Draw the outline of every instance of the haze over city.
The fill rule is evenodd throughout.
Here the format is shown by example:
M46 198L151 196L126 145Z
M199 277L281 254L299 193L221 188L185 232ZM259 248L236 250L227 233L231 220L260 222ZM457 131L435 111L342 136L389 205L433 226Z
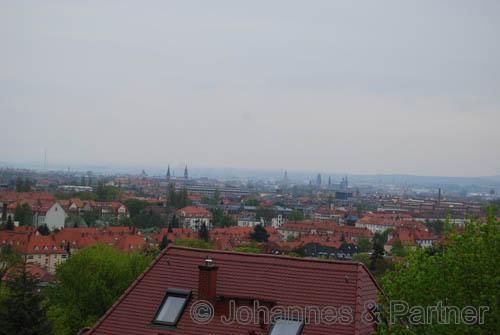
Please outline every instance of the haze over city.
M166 166L170 164L212 167L313 170L370 174L400 173L421 175L484 176L500 174L499 133L500 109L500 45L498 41L500 5L499 1L383 1L358 3L323 1L253 1L244 3L229 1L155 1L147 4L129 1L42 2L2 1L0 13L0 34L3 44L0 60L0 109L3 121L0 126L1 160L5 164L42 163L45 149L49 163L71 166L89 164L112 166Z

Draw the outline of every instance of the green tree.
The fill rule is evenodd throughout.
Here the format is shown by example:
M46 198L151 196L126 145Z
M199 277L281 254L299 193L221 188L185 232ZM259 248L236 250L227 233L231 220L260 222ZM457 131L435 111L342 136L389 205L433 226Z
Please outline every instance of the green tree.
M408 315L398 318L397 322L389 329L382 328L380 332L386 334L456 334L460 335L471 334L475 335L490 334L496 334L500 328L500 302L499 298L500 286L500 223L496 221L493 210L489 209L486 223L474 222L468 223L462 233L457 233L451 230L447 233L442 252L430 253L426 249L418 248L409 255L405 260L397 265L395 271L387 273L383 278L382 283L385 293L382 300L382 310L389 310L389 301L394 300L405 300L409 306L435 306L440 302L447 306L456 306L460 309L470 305L478 310L480 306L490 307L482 324L478 322L468 325L461 323L457 324L453 322L446 324L437 322L435 315L425 324L419 325L409 322ZM401 327L400 320L404 328Z
M38 226L37 230L41 235L45 236L50 235L50 230L46 224L41 224L43 225Z
M1 246L0 247L0 278L2 278L8 269L18 266L22 264L22 257L19 253L14 250L10 244L6 244Z
M444 221L440 220L432 221L426 220L425 223L429 231L430 231L437 235L441 235L443 233L444 227Z
M130 216L133 218L139 214L142 210L149 206L149 202L137 199L128 199L124 201L123 202L123 203L128 209Z
M289 220L294 221L300 221L304 220L304 216L302 212L297 209L293 209L289 216L288 217Z
M230 216L226 214L225 214L223 210L219 208L215 208L211 210L213 218L213 223L214 227L219 228L234 226L237 224L235 220Z
M209 241L209 234L208 229L205 223L204 224L203 222L198 231L198 235L200 240L207 242Z
M370 266L371 258L369 254L367 253L358 253L353 255L353 261L362 263L367 267L369 267Z
M166 233L162 238L162 240L160 246L160 250L162 250L166 249L171 242L168 238L168 236Z
M133 218L134 225L137 227L143 228L160 227L164 227L167 221L167 217L162 215L155 211L151 208L144 210Z
M191 204L191 202L188 198L188 193L186 188L184 188L178 191L176 191L175 187L172 183L169 187L167 197L169 205L170 205L178 209L185 207Z
M358 239L357 248L358 253L360 253L369 252L372 248L372 246L370 240L366 238L362 237Z
M256 211L256 217L259 221L261 218L265 220L263 221L266 223L270 222L272 218L276 217L276 213L274 209L270 207L259 206Z
M213 196L210 198L209 203L210 205L217 206L219 204L221 195L220 196L220 192L217 188L214 192Z
M178 217L174 214L172 217L170 225L171 229L174 228L180 228L180 225Z
M96 190L97 200L102 201L115 201L120 199L121 195L121 190L117 187L109 185L105 185L103 181L99 181L98 185Z
M100 220L101 216L98 210L97 210L91 209L93 210L85 211L81 214L81 217L88 226L91 227L95 226L96 221Z
M250 235L251 240L258 242L267 242L269 237L269 235L263 225L259 224L254 227L254 230Z
M252 198L244 200L244 205L249 206L253 206L258 207L260 205L260 201L259 200L254 198Z
M83 228L87 227L87 225L85 221L82 217L77 214L70 214L65 220L65 227L72 228Z
M396 239L393 243L392 245L391 252L392 255L400 257L404 257L408 255L409 251L408 248L403 245L399 239Z
M390 231L391 230L387 230L382 233L378 232L375 233L372 239L373 249L371 256L371 260L369 268L375 276L379 276L386 272L390 267L389 261L384 258L385 254L385 250L384 247L387 242Z
M29 192L32 190L33 182L29 178L25 178L17 177L16 180L16 191L19 192Z
M73 255L56 269L56 283L48 289L50 308L49 314L54 326L57 335L76 334L80 328L93 325L110 307L151 262L152 258L140 253L128 253L119 251L112 246L104 245L97 245L84 249Z
M20 205L19 204L17 205L14 214L15 220L18 221L20 226L32 226L33 224L33 214L30 205L26 203Z
M7 223L5 225L5 229L8 230L14 230L14 224L12 220L12 216L10 214L7 219Z
M26 266L24 263L21 267L9 272L8 279L5 284L6 288L0 299L0 335L10 335L14 334L23 335L40 335L51 334L51 328L47 318L47 310L44 298L41 294L37 292L37 286L38 280L32 277L26 270Z
M16 191L19 192L23 192L23 185L24 187L23 179L21 177L17 177L16 180Z

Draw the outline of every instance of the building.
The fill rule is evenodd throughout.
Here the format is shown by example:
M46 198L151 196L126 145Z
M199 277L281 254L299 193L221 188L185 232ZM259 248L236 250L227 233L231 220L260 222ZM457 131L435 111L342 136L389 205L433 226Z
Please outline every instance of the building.
M303 259L280 256L251 254L193 249L169 246L97 323L92 329L82 330L81 334L90 335L186 335L198 334L225 335L229 334L274 335L292 334L297 335L342 334L364 335L373 333L376 325L364 316L373 312L379 288L375 280L361 263ZM247 310L249 316L244 323L242 318L237 322L227 316L233 310ZM341 318L328 322L320 316L325 311L340 311ZM270 309L275 311L274 318L269 314Z
M55 202L46 212L44 221L48 228L51 230L64 228L67 215L65 211L61 205L57 202Z
M67 259L68 255L63 245L58 244L52 236L44 236L37 234L30 236L28 243L23 253L25 254L28 263L34 263L40 266L50 273L55 273L56 267Z
M230 187L221 187L221 188L213 186L201 185L184 184L178 181L175 185L176 190L179 191L183 189L187 189L188 193L193 193L200 194L204 196L212 197L217 192L223 197L233 198L237 198L245 196L249 196L251 193L247 190L242 188Z
M212 221L212 213L206 209L202 207L194 206L187 206L177 211L177 216L179 217L180 223L182 228L189 228L195 230L199 229L204 223L207 228L211 229Z
M392 212L393 213L385 212L377 212L375 213L370 213L364 216L359 220L355 223L355 227L362 228L366 228L373 232L383 232L388 229L405 228L411 229L426 230L426 228L424 224L418 221L414 220L412 216L408 213Z
M395 242L398 241L404 246L413 249L420 247L424 248L433 246L439 239L434 235L426 231L409 229L402 228L398 228L391 232L388 237L388 241L384 247L387 252L390 252Z
M146 247L146 242L144 237L133 227L108 227L103 229L91 228L64 228L47 236L42 236L32 227L16 227L14 231L4 230L0 232L0 247L4 247L9 246L14 250L24 255L29 264L36 264L51 274L55 272L57 265L65 261L70 253L77 252L82 249L99 243L109 245L123 251L137 251Z
M315 221L303 220L305 221L288 222L281 226L278 231L284 240L297 239L309 235L321 235L330 237L330 240L335 240L339 241L343 239L349 239L353 241L357 241L361 238L371 239L372 235L370 229L345 226L341 226L331 221Z
M258 225L263 224L263 220L261 218L260 220L255 218L255 216L249 216L247 217L243 217L239 218L237 223L238 227L254 227Z

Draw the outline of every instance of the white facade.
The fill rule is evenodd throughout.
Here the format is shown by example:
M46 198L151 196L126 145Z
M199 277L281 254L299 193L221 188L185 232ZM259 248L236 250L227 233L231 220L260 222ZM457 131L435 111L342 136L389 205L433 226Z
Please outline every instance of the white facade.
M261 224L263 225L263 220L258 220L254 218L242 218L238 220L238 227L254 227Z
M284 224L284 220L282 215L278 215L276 218L272 218L271 222L271 226L276 229L280 227Z
M67 258L67 253L31 253L27 255L27 263L34 263L47 270L50 274L55 274L57 265L63 263Z
M189 228L193 230L198 230L202 225L204 223L208 229L212 229L211 223L211 219L209 218L193 217L191 218L184 218L183 221L183 227L185 228Z
M358 221L355 223L355 227L360 228L365 228L369 229L372 233L376 233L377 232L381 233L388 229L393 229L397 227L394 225L371 224L370 224L359 221Z
M435 240L429 240L431 239L425 240L418 240L418 238L415 242L421 247L425 248L427 247L431 247L435 242Z
M45 216L45 223L48 227L51 230L64 228L65 222L67 215L63 208L60 204L56 202L47 212Z

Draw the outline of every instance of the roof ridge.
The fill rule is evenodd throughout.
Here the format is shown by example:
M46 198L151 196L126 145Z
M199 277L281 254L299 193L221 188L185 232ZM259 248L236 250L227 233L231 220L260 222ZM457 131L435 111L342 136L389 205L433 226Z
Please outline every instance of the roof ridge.
M173 245L169 245L165 250L166 251L171 249L188 250L200 252L204 252L234 255L242 255L250 257L273 258L283 259L287 259L302 262L309 262L329 264L354 265L363 264L359 262L349 261L328 260L293 257L285 255L263 254L241 252L222 250L209 249L193 248Z

